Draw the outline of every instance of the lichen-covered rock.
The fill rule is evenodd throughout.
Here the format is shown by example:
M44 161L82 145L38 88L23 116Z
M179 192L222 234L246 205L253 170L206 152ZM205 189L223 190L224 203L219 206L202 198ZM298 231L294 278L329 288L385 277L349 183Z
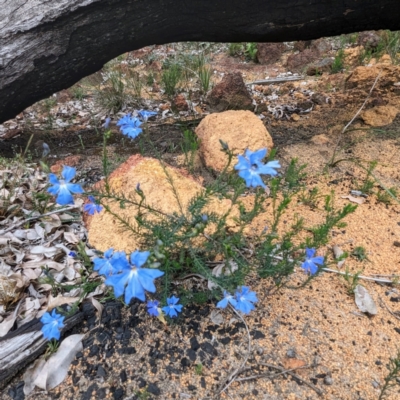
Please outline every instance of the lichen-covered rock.
M286 46L282 43L257 43L257 58L260 64L270 64L275 62L279 60L286 48Z
M317 50L309 48L299 53L290 55L287 60L286 66L290 71L295 72L302 71L307 65L316 61L319 57L319 53Z
M399 111L396 107L388 105L384 106L378 106L371 109L365 111L361 113L361 117L366 124L375 127L379 127L388 125L392 123L394 119L397 115Z
M228 158L221 148L220 139L228 144L229 148L233 150L235 154L243 154L247 148L253 151L265 147L269 150L273 145L272 138L262 122L255 114L249 111L226 111L221 113L210 114L204 118L196 129L196 133L200 140L200 154L206 166L218 171L222 171L226 166ZM235 159L229 169L232 169L236 161Z
M160 213L151 213L142 207L142 211L151 219L161 218L163 214L171 215L175 212L181 213L181 206L184 213L187 213L187 208L192 198L202 192L203 188L188 172L165 165L165 170L159 160L133 155L110 175L109 182L112 192L132 200L141 201L136 191L138 183L146 198L145 204L155 209ZM118 218L104 210L100 214L96 214L87 218L89 243L98 250L105 251L110 248L120 251L131 252L142 247L141 239L131 231L124 229ZM136 218L138 207L127 203L121 209L120 202L106 201L111 211L125 221L129 221L133 227L137 227ZM216 213L224 214L231 205L231 200L213 198L204 211L212 211ZM229 227L236 226L232 218L228 223ZM232 216L237 216L237 211L233 210ZM169 179L173 181L175 192L172 187ZM176 196L179 198L179 204Z
M359 46L363 46L366 50L372 50L376 49L382 40L378 33L374 31L365 31L359 33L357 42Z
M219 112L229 110L253 110L254 108L252 98L246 87L240 72L236 72L225 75L221 82L214 86L214 87L207 98L207 102L213 111Z
M331 72L333 63L335 61L331 58L323 58L325 59L316 62L308 66L306 72L307 75L312 76L323 73L327 72Z

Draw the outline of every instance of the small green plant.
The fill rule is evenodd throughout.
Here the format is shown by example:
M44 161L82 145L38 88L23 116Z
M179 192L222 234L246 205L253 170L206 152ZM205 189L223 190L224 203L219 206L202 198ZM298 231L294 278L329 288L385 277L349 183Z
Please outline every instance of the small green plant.
M184 153L185 157L185 164L191 173L195 172L194 171L194 159L199 146L198 139L192 130L188 129L183 131L183 140L181 144L181 148Z
M389 394L388 391L397 385L400 385L400 350L398 350L397 355L389 360L389 364L387 366L389 372L385 379L384 384L381 390L380 396L379 396L378 400L383 400Z
M212 74L212 70L210 66L202 66L199 70L198 74L200 82L200 87L202 91L206 94L208 91L210 87L210 82Z
M357 189L358 190L365 194L372 194L375 183L375 179L371 178L373 172L376 167L377 163L376 161L373 161L369 163L367 168L366 169L366 176L363 182L356 187Z
M198 375L202 375L203 373L203 365L200 363L199 363L195 365L195 374Z
M258 53L257 47L257 43L251 42L247 43L246 42L245 54L247 58L248 59L254 62L256 62L258 61L257 56L257 51Z
M163 87L167 96L173 96L176 92L178 83L179 83L182 77L182 69L180 65L176 63L173 63L167 67L162 73L161 79Z
M84 88L80 85L79 84L75 85L71 88L72 94L73 97L77 100L83 100L86 96Z
M376 194L377 198L377 201L383 203L387 205L389 205L392 203L393 199L397 198L398 192L397 188L395 187L391 187L391 188L379 190Z
M340 72L344 69L344 65L345 53L343 48L340 48L337 53L334 59L332 66L332 73L336 73Z
M56 353L59 347L59 341L55 340L57 339L53 339L49 341L48 340L47 346L44 357L46 360L50 358L52 354Z
M365 248L362 246L356 246L351 253L351 256L359 261L363 261L368 260L367 252Z
M131 71L133 72L129 72L128 77L127 84L127 88L132 90L134 98L139 99L141 98L141 95L143 87L143 81L139 73L135 71Z
M118 113L123 107L129 101L129 97L126 91L126 86L124 82L122 73L118 70L114 70L110 69L109 71L105 73L106 80L104 88L98 88L95 93L94 99L98 106L99 106L108 112Z
M147 388L143 388L145 389L135 391L135 395L138 400L149 400L151 395L147 390Z
M393 31L385 30L382 36L385 46L385 50L390 56L394 64L398 64L400 60L399 58L400 46L400 31L396 31L392 32Z
M151 72L147 75L146 79L146 83L148 86L152 86L155 82L156 81L155 76L156 75L152 72Z
M314 188L307 190L303 191L299 196L299 201L303 204L308 206L313 209L317 207L317 203L319 198L321 197L318 187L314 187Z
M354 274L350 272L348 268L346 268L345 273L344 275L341 275L346 282L347 284L347 291L349 295L353 295L356 287L359 283L360 278L359 277L362 273L362 271L358 271Z
M230 43L228 47L228 54L233 57L241 55L243 52L243 44L241 43Z

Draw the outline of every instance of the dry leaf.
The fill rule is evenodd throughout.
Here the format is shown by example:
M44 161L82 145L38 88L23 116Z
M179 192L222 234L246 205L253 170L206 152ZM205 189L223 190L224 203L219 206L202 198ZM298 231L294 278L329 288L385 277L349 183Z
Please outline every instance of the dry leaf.
M336 260L342 257L344 253L342 249L338 246L336 245L334 245L332 249ZM344 264L346 260L344 258L337 263L338 268L341 268Z
M219 325L223 324L224 320L224 319L220 311L218 310L213 310L210 315L210 318L213 323L217 325Z
M101 319L102 314L104 306L103 308L103 306L100 302L93 297L91 297L91 301L93 305L96 309L98 311L97 320L100 321Z
M345 195L347 196L341 196L341 198L350 200L350 201L361 205L362 204L364 203L366 199L362 197L356 197L349 195Z
M50 311L54 308L60 306L64 304L70 304L75 302L79 300L79 297L67 297L60 294L56 297L54 298L50 293L48 300L48 311Z
M61 343L59 348L56 353L52 355L42 368L34 382L34 385L47 391L52 389L60 384L66 377L71 363L75 357L76 353L83 350L82 341L85 335L75 334L77 335L72 335L64 339Z

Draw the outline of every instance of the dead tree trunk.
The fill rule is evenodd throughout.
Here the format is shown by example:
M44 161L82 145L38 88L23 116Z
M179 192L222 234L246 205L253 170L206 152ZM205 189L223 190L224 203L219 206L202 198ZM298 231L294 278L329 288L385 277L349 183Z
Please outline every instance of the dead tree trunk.
M39 320L35 319L16 330L9 333L0 339L0 390L4 387L10 379L28 364L33 361L46 350L48 341L43 336L41 330L42 324ZM83 312L79 312L73 316L65 319L65 326L61 332L64 333L82 321L84 316Z
M97 71L109 60L123 53L149 45L181 41L210 41L227 42L250 41L256 42L302 40L372 29L400 30L400 0L181 0L59 0L55 1L41 0L0 0L0 123L11 118L33 103L73 84L83 77Z

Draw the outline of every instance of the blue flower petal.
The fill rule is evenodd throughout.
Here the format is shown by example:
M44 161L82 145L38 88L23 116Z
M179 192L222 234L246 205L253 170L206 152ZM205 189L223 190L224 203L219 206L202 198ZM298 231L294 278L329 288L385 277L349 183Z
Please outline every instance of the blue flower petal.
M217 308L226 308L228 305L228 298L224 297L226 298L224 298L217 303Z
M55 174L50 173L48 176L49 176L49 182L54 185L58 185L59 183L59 181Z
M114 288L114 294L116 298L122 296L125 290L126 285L127 285L130 278L130 275L131 271L127 270L126 270L121 273L108 276L106 280L105 279L105 284Z
M312 260L312 262L316 264L323 265L324 263L324 257L322 256L316 256L318 257L313 257Z
M153 280L164 275L164 272L154 269L149 269L141 268L139 269L138 270L138 279L146 291L153 293L157 290L153 282Z
M133 276L129 281L127 286L125 290L125 304L129 304L132 298L137 298L142 301L145 301L145 291L143 285L142 285L140 280ZM155 288L154 286L154 290L155 292Z
M66 185L60 185L57 198L56 197L56 202L61 205L74 204L73 196L71 194Z
M173 308L169 306L164 306L166 307L162 307L162 309L166 315L172 318L177 316L178 315L174 308Z
M150 252L149 251L139 252L137 249L135 252L131 253L130 257L130 261L132 265L133 265L140 268L141 266L145 264L150 254Z
M84 193L84 191L80 184L77 184L67 183L66 186L69 191L76 194L80 194Z
M72 167L68 166L64 166L62 171L61 174L66 183L70 182L75 176L76 174L76 169Z
M307 259L311 259L314 255L316 251L316 249L314 248L306 248L306 257Z
M237 170L240 170L249 169L251 166L248 159L247 159L241 155L238 155L239 162L233 167Z
M250 151L246 152L246 157L248 158L251 165L255 164L260 161L265 157L267 153L267 149L265 148L264 148L257 151L253 152Z
M48 188L47 191L49 193L55 196L59 192L60 188L60 184L59 183L55 183L57 184L54 184L54 186Z

